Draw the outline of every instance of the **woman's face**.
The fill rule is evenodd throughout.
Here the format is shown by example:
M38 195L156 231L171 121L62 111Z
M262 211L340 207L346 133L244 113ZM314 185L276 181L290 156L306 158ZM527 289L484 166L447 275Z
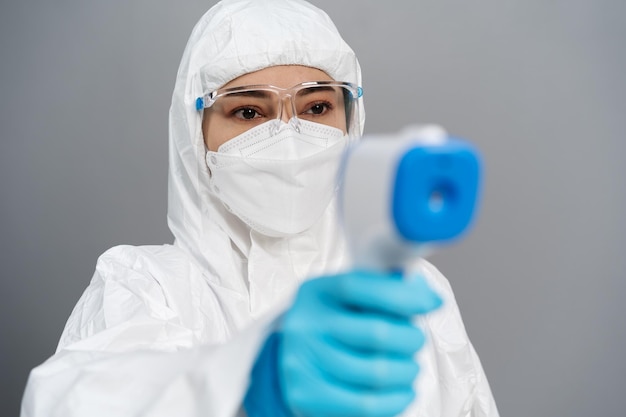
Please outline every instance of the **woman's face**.
M268 97L258 97L249 93L242 93L220 98L210 107L204 110L202 129L206 146L210 151L217 151L219 146L249 129L266 121L275 120L277 112L273 109L269 112L265 106ZM331 77L321 70L309 67L296 65L270 67L240 76L228 83L220 89L257 85L269 85L281 88L288 89L304 82L317 81L333 81ZM335 127L346 132L346 118L341 89L328 89L323 96L306 97L306 103L302 110L304 114L298 116ZM286 122L294 116L289 97L283 97L281 119ZM337 106L328 103L343 103Z

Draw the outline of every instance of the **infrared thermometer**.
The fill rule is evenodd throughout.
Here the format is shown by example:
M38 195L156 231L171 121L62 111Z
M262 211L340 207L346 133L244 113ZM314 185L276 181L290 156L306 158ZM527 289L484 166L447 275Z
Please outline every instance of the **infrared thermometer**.
M430 125L410 127L395 135L366 135L346 152L340 173L340 213L356 269L400 270L417 257L423 257L432 252L434 247L451 242L459 238L469 229L475 214L479 198L481 181L481 161L477 150L467 141L452 138L439 126Z

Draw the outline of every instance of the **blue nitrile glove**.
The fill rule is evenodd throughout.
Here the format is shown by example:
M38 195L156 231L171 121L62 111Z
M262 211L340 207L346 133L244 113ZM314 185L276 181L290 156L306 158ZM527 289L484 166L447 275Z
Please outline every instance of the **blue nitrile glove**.
M280 341L278 334L272 333L267 339L258 356L251 373L250 383L244 401L244 407L248 417L294 417L287 409L283 401L278 379L278 371L277 360L278 348Z
M439 307L443 301L428 286L422 276L404 280L395 275L366 272L353 272L310 280L302 285L291 308L285 314L276 340L269 338L252 373L252 383L247 398L246 409L251 417L270 415L281 416L295 415L305 417L342 417L393 416L403 411L414 400L413 383L420 369L414 360L414 354L424 345L424 334L410 322L414 315L427 313ZM264 397L263 404L268 414L248 406L252 397L260 395L259 387L279 386L282 396ZM277 360L277 374L272 374L267 365ZM266 369L264 376L260 375L259 369ZM255 384L262 377L264 382Z

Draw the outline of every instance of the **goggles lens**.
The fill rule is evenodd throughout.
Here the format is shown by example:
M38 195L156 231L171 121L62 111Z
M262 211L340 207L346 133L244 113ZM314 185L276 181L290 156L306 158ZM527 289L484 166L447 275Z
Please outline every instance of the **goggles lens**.
M208 109L211 113L211 117L217 117L236 128L242 132L267 121L281 119L288 121L294 118L319 123L337 128L350 134L350 125L354 118L355 105L354 101L362 96L362 89L352 84L348 83L329 81L306 82L287 89L266 85L260 85L237 87L217 90L203 97L197 99L196 106L197 110Z

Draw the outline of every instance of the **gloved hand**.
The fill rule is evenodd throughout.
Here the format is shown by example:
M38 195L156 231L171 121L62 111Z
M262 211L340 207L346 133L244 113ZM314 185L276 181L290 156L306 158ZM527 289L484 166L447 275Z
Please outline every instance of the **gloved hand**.
M442 301L428 286L423 277L401 279L399 275L382 274L369 272L353 272L335 276L323 277L305 282L300 288L292 306L285 314L279 332L269 338L253 370L252 384L247 397L246 409L251 417L265 415L315 417L342 417L393 416L403 411L414 400L413 382L419 371L413 355L424 345L424 334L410 322L414 315L428 313L441 305ZM268 410L267 414L254 411L264 407ZM253 406L256 391L257 404L262 403L261 407ZM276 390L280 390L281 396L274 395Z
M291 309L287 311L282 326L278 357L279 380L285 403L296 415L309 417L332 416L344 417L393 416L404 410L414 400L413 382L419 370L413 355L424 345L424 334L410 322L414 315L427 313L439 307L443 301L428 286L422 276L404 280L398 275L393 276L368 272L355 272L312 280L303 284Z

